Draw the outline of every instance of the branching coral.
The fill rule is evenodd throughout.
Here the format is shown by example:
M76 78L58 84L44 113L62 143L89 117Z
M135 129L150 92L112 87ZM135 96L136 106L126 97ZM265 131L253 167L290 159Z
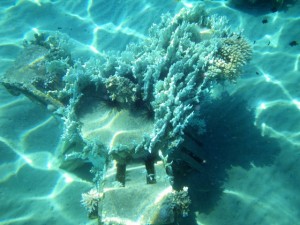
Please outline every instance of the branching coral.
M183 217L186 217L188 215L189 211L189 209L191 202L190 198L188 194L188 187L183 187L183 189L179 191L174 192L172 197L174 202L176 203L176 208Z
M21 92L43 103L57 115L61 117L64 124L64 129L62 137L65 142L60 154L64 154L69 161L78 158L88 160L95 167L91 170L96 175L94 180L98 187L103 177L102 172L110 156L124 166L130 158L154 156L161 150L161 155L164 160L166 169L172 174L170 162L166 162L169 156L180 148L185 137L184 130L193 121L201 106L203 99L209 98L212 87L218 82L223 84L227 81L234 81L238 79L243 67L250 59L252 50L246 39L230 30L227 21L224 17L208 16L203 7L198 4L191 8L184 8L174 17L168 14L163 16L161 23L155 24L150 28L148 38L136 43L129 44L124 52L115 54L100 55L87 61L73 60L65 41L60 35L36 36L36 40L26 44L24 51L16 62L13 68L7 72L1 83L9 89ZM174 213L186 216L189 210L190 201L186 187L180 191L175 191L169 196L167 208ZM90 214L98 216L98 207L103 194L92 188L89 192L82 194L82 204ZM26 59L23 63L22 56Z
M184 217L188 216L189 210L191 209L189 209L191 202L190 198L188 194L188 187L183 187L183 189L178 191L174 190L171 192L167 198L166 202L168 203L167 206L168 207L173 210L173 211L176 215Z
M92 158L96 155L103 158L107 157L107 154L102 154L114 144L116 137L125 139L130 132L136 135L126 143L122 143L121 147L109 152L115 159L146 154L151 153L156 154L160 148L165 156L177 150L184 139L184 130L194 117L196 109L201 104L201 100L209 97L210 91L214 84L218 82L225 83L226 80L235 81L241 73L242 67L249 61L251 54L251 47L242 36L231 31L225 18L216 16L209 16L201 5L197 4L192 8L185 8L173 17L168 14L163 16L161 23L155 24L150 28L148 38L136 43L129 44L123 53L111 53L104 56L100 55L85 62L72 60L65 43L65 39L57 36L45 38L37 36L37 40L28 44L23 55L33 48L37 50L36 61L29 58L28 62L34 62L19 69L18 62L12 70L18 70L7 75L5 82L6 86L24 87L22 80L18 84L17 80L10 79L11 74L22 78L27 77L27 84L31 81L42 94L43 99L48 105L50 101L54 106L49 108L58 108L55 112L62 117L64 122L64 133L62 137L68 142L75 142L76 149L84 152L84 158ZM94 109L91 103L111 107L118 105L119 109L135 111L134 118L146 117L142 123L149 128L142 132L131 130L130 122L122 123L122 130L114 131L114 139L101 142L98 136L96 146L103 146L101 151L86 147L91 140L84 140L81 129L84 125L80 119L80 112L85 111L92 113ZM31 96L41 99L41 95L37 95L35 91ZM111 131L107 130L102 136L109 136ZM27 88L19 90L25 92L31 89ZM96 115L100 118L106 115ZM99 129L91 131L96 133ZM42 89L38 86L42 84ZM111 124L116 120L112 120Z
M119 103L124 104L124 103L129 105L137 101L137 94L136 96L137 89L136 85L127 78L114 75L110 77L105 80L105 86L111 100Z
M89 191L90 192L84 193L82 195L81 203L89 213L91 213L96 210L97 210L99 202L100 202L103 196L103 193L100 193L94 188Z
M163 16L161 24L151 26L149 39L144 42L132 45L127 50L133 52L137 57L133 66L139 68L132 71L133 75L142 85L141 89L145 100L151 101L151 105L155 116L155 126L154 131L151 135L150 141L142 147L152 152L158 149L169 149L166 151L171 151L179 146L183 139L183 133L184 129L194 115L195 106L200 103L200 98L207 94L211 86L216 82L222 82L226 80L234 81L239 77L242 67L249 61L252 51L250 46L242 36L231 32L224 17L213 16L209 17L201 5L197 5L193 8L189 9L183 9L173 18L168 15Z
M220 44L221 45L218 50L215 57L209 62L208 72L210 76L216 77L216 79L221 81L228 80L233 81L237 79L241 72L242 67L248 62L251 57L252 51L250 46L248 42L239 35L233 34L232 36L224 39Z

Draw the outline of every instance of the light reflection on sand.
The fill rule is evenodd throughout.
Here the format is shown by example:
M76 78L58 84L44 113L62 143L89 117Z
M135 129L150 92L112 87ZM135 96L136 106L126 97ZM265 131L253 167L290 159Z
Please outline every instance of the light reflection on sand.
M289 46L289 41L300 40L299 32L292 28L300 27L300 20L297 16L297 8L268 15L268 24L262 25L261 18L246 14L240 14L221 1L212 1L206 4L215 12L228 13L235 23L240 23L251 42L255 42L254 47L254 55L250 66L245 71L244 76L231 91L232 94L240 94L249 100L249 104L256 109L254 122L264 135L272 136L282 144L282 152L274 165L264 168L253 168L248 171L233 167L229 172L229 179L225 186L224 196L210 216L199 214L198 219L200 224L222 224L222 218L235 218L231 224L242 224L243 216L247 215L248 222L255 221L262 224L272 224L289 221L293 224L297 223L299 198L294 189L293 181L284 176L297 170L299 163L293 156L299 156L300 136L300 96L299 87L300 79L299 72L300 62L299 45L294 47ZM0 169L1 201L0 210L1 224L75 224L89 224L84 210L80 205L80 194L88 190L91 184L57 167L55 156L60 147L59 132L59 124L49 114L45 115L41 108L24 97L15 97L8 95L1 86L0 99L0 148L1 160ZM184 5L190 6L192 2L186 1L139 1L130 0L116 1L80 1L20 0L18 1L4 1L0 7L0 74L7 70L21 50L23 39L31 37L36 33L46 31L60 31L67 34L75 40L78 45L75 50L80 53L91 54L104 54L104 50L122 50L131 41L137 41L147 37L146 31L152 22L158 22L161 14L170 10L172 13ZM293 180L299 181L299 174L293 173ZM241 218L234 217L234 211L238 212ZM236 207L236 198L241 203ZM249 208L252 213L248 216Z

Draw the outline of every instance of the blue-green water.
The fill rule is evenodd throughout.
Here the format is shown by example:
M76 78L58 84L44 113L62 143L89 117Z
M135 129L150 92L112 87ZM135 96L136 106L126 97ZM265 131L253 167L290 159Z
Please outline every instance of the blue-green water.
M159 1L116 0L108 1L94 0L87 1L33 0L5 1L0 2L0 75L4 75L22 51L24 39L33 40L34 34L57 31L67 35L71 43L73 57L84 62L90 58L125 50L130 41L135 43L148 39L148 28L154 23L158 24L162 14L169 13L172 17L183 8L190 8L198 2L202 3L211 15L226 16L232 29L242 32L253 48L252 58L244 67L240 78L224 85L215 84L210 93L210 99L201 100L194 110L201 114L201 121L187 132L196 133L193 129L206 130L195 135L204 155L203 171L196 171L185 164L178 163L175 167L176 186L188 186L192 202L188 218L179 218L179 224L225 225L240 224L250 225L259 224L300 225L300 199L299 195L300 175L299 171L300 149L300 32L300 2L288 3L276 10L267 4L262 6L234 7L226 1L177 1L173 0ZM51 105L47 107L23 95L13 96L1 85L0 93L0 224L97 224L97 221L88 219L87 212L81 204L81 194L89 191L94 185L88 168L76 162L73 169L69 164L62 168L64 142L62 138L64 130L63 120L51 113ZM82 128L82 134L87 140L100 130L89 125ZM109 133L128 125L115 119L119 115L113 115ZM132 120L132 127L142 133L154 128L150 124L141 128ZM83 123L92 118L81 109ZM95 159L87 158L82 161L87 164ZM108 145L114 145L114 135Z

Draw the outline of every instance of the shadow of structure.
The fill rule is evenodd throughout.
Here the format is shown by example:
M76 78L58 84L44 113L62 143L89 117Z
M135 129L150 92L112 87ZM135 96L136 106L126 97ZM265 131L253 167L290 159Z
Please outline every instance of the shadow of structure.
M198 150L201 151L204 158L195 160L202 160L202 171L192 169L184 160L176 160L173 162L174 184L174 189L180 189L185 186L189 186L189 192L192 202L190 216L182 219L180 224L197 224L194 217L194 212L210 213L221 197L223 190L223 185L228 177L227 170L234 166L238 166L248 170L252 165L259 166L267 166L272 164L275 158L279 153L280 149L278 143L272 138L261 135L260 131L254 124L254 115L253 110L248 110L247 102L238 96L230 96L224 93L221 99L203 104L201 119L204 119L206 124L206 132L200 135L194 135L196 134L191 127L187 128L185 132L187 136L192 136L194 140L198 143ZM183 146L188 145L185 142Z
M227 2L229 6L253 15L262 15L267 14L273 12L273 13L279 11L286 11L291 7L298 1L296 0L246 0L231 0Z

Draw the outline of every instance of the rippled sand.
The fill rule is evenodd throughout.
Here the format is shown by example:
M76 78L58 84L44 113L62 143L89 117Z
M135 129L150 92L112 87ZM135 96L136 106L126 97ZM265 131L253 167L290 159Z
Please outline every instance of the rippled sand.
M254 164L248 170L237 166L228 169L228 179L224 185L224 190L220 199L208 213L203 213L200 209L197 215L198 223L207 225L252 224L300 224L300 201L299 192L300 176L299 172L300 136L300 45L291 46L293 41L300 42L300 31L299 3L284 11L264 14L242 11L228 7L223 1L208 1L204 4L215 13L227 16L232 26L241 28L246 36L253 44L254 54L250 65L246 67L242 79L227 88L232 95L244 98L255 113L253 122L260 130L262 135L272 137L280 143L281 151L274 160L273 164L261 167ZM0 87L0 224L90 224L85 211L80 204L81 193L88 191L92 185L87 179L83 179L58 168L56 161L56 157L61 147L60 137L62 128L60 122L49 114L44 108L22 96L11 96L4 88ZM184 6L189 6L192 2L180 1L137 1L133 0L115 1L80 1L21 0L0 2L0 75L7 70L21 50L23 39L32 37L34 33L44 31L58 31L68 34L77 44L76 50L79 55L102 54L103 50L122 50L131 41L136 41L147 37L146 31L153 22L158 22L161 14L167 12L174 13Z

